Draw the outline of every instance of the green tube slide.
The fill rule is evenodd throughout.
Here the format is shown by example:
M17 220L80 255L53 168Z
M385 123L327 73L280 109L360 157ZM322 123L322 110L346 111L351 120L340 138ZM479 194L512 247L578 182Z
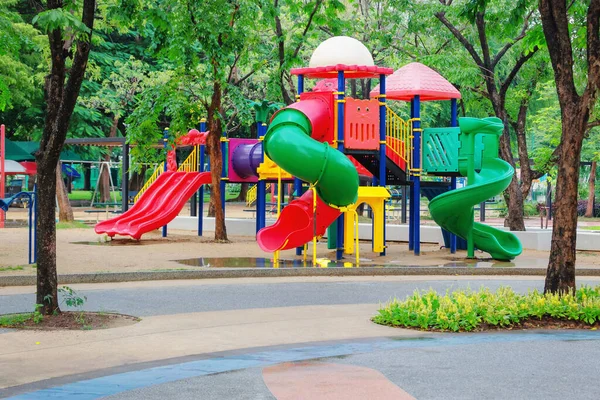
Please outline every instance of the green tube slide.
M462 175L468 175L468 186L445 193L434 198L429 205L430 212L432 217L438 225L470 242L470 250L475 247L489 253L496 260L510 260L521 254L522 250L521 244L517 237L510 232L498 229L487 225L474 222L474 206L503 192L509 185L514 173L512 166L503 160L498 158L498 140L502 130L502 122L495 118L481 119L461 118L460 122L462 141L461 157L459 163ZM480 172L476 171L474 167L474 138L476 134L485 134L484 142L486 147L483 152Z
M310 137L314 129L318 130L323 129L317 125L327 119L326 110L317 102L307 100L296 104L281 111L275 115L265 136L263 144L265 153L282 169L299 178L314 185L320 198L327 204L340 207L352 204L357 201L359 180L356 169L350 160L341 152L333 148L329 144L320 142Z

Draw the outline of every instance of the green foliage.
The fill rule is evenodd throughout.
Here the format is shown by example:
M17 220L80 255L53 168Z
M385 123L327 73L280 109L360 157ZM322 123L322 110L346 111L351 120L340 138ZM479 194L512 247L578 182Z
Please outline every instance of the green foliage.
M81 308L87 300L87 296L80 296L78 292L67 286L63 286L58 288L58 292L63 296L63 303L70 307L77 308Z
M64 8L58 8L39 12L33 19L31 23L38 26L43 33L48 33L57 29L60 29L67 34L70 32L74 32L77 36L81 33L89 34L92 31L81 21L81 17L74 14L77 8L68 9Z
M41 312L42 307L43 309L43 305L41 304L36 304L34 310L33 315L32 313L32 318L35 324L38 324L43 321L44 317L44 316Z
M523 295L516 293L509 287L501 287L495 293L484 287L478 291L466 290L458 290L441 295L434 290L415 292L403 301L395 299L379 310L373 321L380 324L413 328L449 331L469 331L481 329L486 326L503 327L510 327L532 318L539 319L546 317L584 322L591 325L600 320L600 286L592 287L584 286L573 292L561 295L555 294L543 294L535 290Z
M13 327L22 325L33 318L33 313L23 313L21 314L12 314L4 315L0 316L0 327Z
M22 266L8 266L6 267L0 267L0 272L13 271L23 270L25 268Z

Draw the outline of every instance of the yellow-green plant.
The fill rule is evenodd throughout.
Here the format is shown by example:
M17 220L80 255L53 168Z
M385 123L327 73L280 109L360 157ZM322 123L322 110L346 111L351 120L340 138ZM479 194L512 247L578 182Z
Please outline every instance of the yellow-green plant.
M501 287L494 292L484 287L478 291L464 290L448 291L442 295L431 289L427 291L416 291L403 301L394 299L380 309L373 321L380 324L447 331L472 331L483 325L505 327L517 324L527 319L549 317L583 322L591 325L600 320L600 285L595 287L583 286L573 292L562 294L544 294L534 290L524 295L516 293L509 287Z

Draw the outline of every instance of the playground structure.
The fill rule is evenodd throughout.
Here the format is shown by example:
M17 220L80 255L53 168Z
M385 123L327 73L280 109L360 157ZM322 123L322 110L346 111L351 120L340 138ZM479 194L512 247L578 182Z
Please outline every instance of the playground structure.
M466 241L468 257L474 257L474 248L489 252L495 259L508 260L521 254L521 246L514 234L474 222L474 206L500 193L508 186L514 172L511 166L498 158L498 142L503 126L498 119L457 118L457 103L460 93L438 73L419 63L413 63L396 70L375 66L368 50L359 42L351 38L335 37L324 42L315 50L309 67L291 69L298 79L298 102L275 113L267 130L268 102L256 107L258 139L221 138L224 170L221 179L221 201L225 208L225 183L255 183L257 242L263 250L275 253L275 261L283 250L296 249L296 255L306 254L307 243L313 243L313 264L317 264L316 241L327 233L329 249L336 249L336 260L354 252L358 263L358 216L355 209L363 202L373 210L373 253L386 254L385 204L390 195L386 185L404 185L410 187L409 249L420 255L420 195L429 197L431 217L448 233L448 246L453 254L457 247L457 235ZM97 233L130 235L138 240L144 232L163 226L163 236L166 236L166 224L177 215L187 200L198 191L198 235L202 234L203 184L209 183L209 175L204 172L204 143L195 142L193 151L177 170L173 157L160 166L138 195L130 211L114 219L98 224ZM421 129L420 104L425 101L450 101L451 119L449 127ZM355 99L345 95L346 79L379 78L379 85L372 91L370 100ZM278 189L277 202L277 222L266 227L266 187L276 181ZM388 99L410 102L410 120L404 120L388 107ZM295 199L281 209L281 184L293 182ZM310 92L304 91L305 79L320 79ZM468 186L456 189L457 176L467 176ZM359 174L371 176L371 186L360 186ZM200 132L207 129L201 122ZM428 176L438 177L434 182Z
M12 203L23 198L27 198L28 218L28 263L32 264L36 262L37 254L37 214L36 210L37 192L35 185L33 192L21 191L11 194L11 196L5 198L5 176L10 173L5 169L5 126L0 124L0 228L4 228L5 213L8 212ZM20 173L26 172L23 167L23 171L17 171Z
M299 184L296 195L301 197L286 207L275 224L258 232L257 241L262 250L276 252L299 246L322 235L329 225L329 248L336 248L336 258L341 260L343 252L351 253L354 228L350 218L357 204L359 193L357 174L346 156L351 156L372 173L379 192L371 188L360 188L364 197L373 196L371 207L385 215L385 208L381 207L389 196L385 188L387 184L407 185L411 187L409 230L409 247L417 256L420 252L420 206L421 188L433 187L439 190L431 196L430 209L433 219L444 229L450 232L450 250L456 252L456 234L467 241L468 257L472 258L476 247L491 254L494 259L511 260L522 252L521 244L513 234L485 225L474 223L474 206L500 193L508 186L514 172L511 166L498 158L498 142L503 126L500 120L462 118L458 129L456 101L461 94L439 74L419 63L409 64L392 75L391 70L375 66L366 48L359 42L349 38L331 38L314 51L309 68L292 69L291 73L298 76L299 102L277 113L273 118L264 140L265 153L285 170L309 183L311 190L303 195ZM420 102L451 100L451 127L422 129L420 121ZM358 100L345 96L345 79L378 77L381 83L371 92L372 100ZM385 255L385 218L373 218L373 250ZM410 101L410 120L405 121L387 107L386 100ZM329 79L337 77L337 85L329 85L309 93L303 91L305 78ZM468 187L456 189L456 176L468 176ZM434 182L421 179L427 175L447 177L450 181ZM362 53L357 62L352 47ZM386 92L386 81L388 74L390 86Z

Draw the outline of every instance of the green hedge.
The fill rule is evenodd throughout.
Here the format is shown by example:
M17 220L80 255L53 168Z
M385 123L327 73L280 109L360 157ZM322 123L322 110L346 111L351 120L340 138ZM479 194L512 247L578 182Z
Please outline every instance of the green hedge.
M524 295L515 293L510 287L501 287L495 293L486 288L477 291L459 290L442 295L431 289L427 291L416 291L404 301L393 300L379 311L372 321L381 324L430 330L455 331L471 331L491 326L508 327L532 319L541 319L547 316L556 319L579 321L591 325L600 320L600 286L593 287L583 286L572 293L563 295L543 294L533 290Z

